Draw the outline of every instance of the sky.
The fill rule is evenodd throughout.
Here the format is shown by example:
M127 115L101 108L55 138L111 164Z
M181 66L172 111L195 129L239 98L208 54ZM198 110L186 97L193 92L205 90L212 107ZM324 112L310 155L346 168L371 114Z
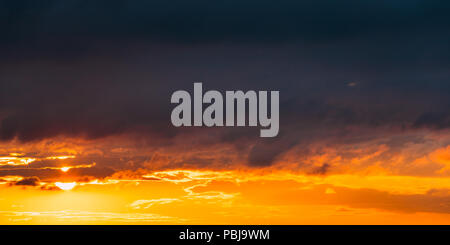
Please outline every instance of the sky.
M450 32L450 3L435 0L359 1L251 1L88 1L78 0L56 1L19 1L0 1L0 224L450 224ZM172 92L179 90L193 91L194 82L202 82L204 90L280 91L280 132L275 138L259 138L259 127L174 127L170 121Z

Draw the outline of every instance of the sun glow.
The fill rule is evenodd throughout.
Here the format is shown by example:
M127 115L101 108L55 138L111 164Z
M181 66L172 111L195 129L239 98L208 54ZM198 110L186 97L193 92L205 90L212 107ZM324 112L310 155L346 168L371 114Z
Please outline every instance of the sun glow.
M61 167L60 169L62 172L66 172L70 170L72 168L70 167Z
M60 182L55 182L55 185L62 190L63 190L67 191L72 189L76 186L76 182L66 182L68 183Z
M75 156L50 156L52 157L48 157L45 159L54 160L62 160L75 158Z
M0 158L0 166L5 165L10 165L14 166L23 165L27 165L32 162L36 160L35 158L24 157L8 156L3 156L1 157Z

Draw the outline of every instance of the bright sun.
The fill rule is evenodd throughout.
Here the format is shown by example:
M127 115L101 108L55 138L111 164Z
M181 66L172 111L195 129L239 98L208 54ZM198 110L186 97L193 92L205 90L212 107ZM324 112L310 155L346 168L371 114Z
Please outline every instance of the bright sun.
M76 182L69 182L65 183L61 182L55 182L55 185L62 190L63 190L67 191L72 189L76 186Z
M66 172L72 168L68 167L61 167L60 169L61 171Z

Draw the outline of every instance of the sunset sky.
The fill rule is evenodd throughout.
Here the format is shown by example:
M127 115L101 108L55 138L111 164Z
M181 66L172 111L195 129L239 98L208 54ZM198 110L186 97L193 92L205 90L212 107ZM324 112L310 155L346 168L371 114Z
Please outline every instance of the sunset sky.
M179 0L131 1L1 1L0 9L0 224L450 224L450 28L450 4L435 0L301 1L183 1ZM174 127L170 121L172 92L180 89L192 92L194 82L202 82L204 90L280 91L280 132L275 138L259 138L259 127Z

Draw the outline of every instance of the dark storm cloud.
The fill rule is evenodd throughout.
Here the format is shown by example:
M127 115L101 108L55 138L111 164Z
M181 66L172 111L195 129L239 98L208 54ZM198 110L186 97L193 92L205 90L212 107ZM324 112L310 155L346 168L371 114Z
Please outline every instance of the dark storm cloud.
M33 176L34 177L26 177L23 179L14 183L14 185L22 185L31 186L35 186L39 185L40 181L41 180L37 177Z
M267 166L283 153L296 145L332 138L345 142L360 141L374 137L373 129L382 126L390 126L408 130L416 130L420 128L444 129L449 127L450 107L450 50L449 17L450 4L440 1L322 1L49 1L1 1L0 6L0 52L0 139L30 141L62 135L93 139L116 134L135 132L150 139L150 143L163 145L175 135L188 129L171 127L169 98L173 91L181 89L191 91L193 82L204 82L204 90L279 90L281 95L280 137L271 142L260 139L254 129L225 129L214 141L236 144L237 148L249 150L249 163L255 166ZM357 136L348 126L364 128ZM203 130L192 130L199 134Z
M327 174L327 171L328 173L330 166L331 168L330 164L326 163L322 164L321 166L314 169L310 172L310 174L317 175L323 175Z
M218 40L229 39L269 41L289 38L318 39L328 40L332 38L337 38L369 33L396 33L423 27L443 28L449 26L447 12L450 5L441 1L339 1L324 0L314 1L225 1L184 1L180 0L132 1L90 1L84 0L52 1L3 1L1 14L4 28L10 40L16 41L16 38L31 37L35 38L44 37L84 37L88 36L114 38L144 37L159 40L169 40L177 42Z
M253 166L268 166L272 164L276 159L279 155L288 150L299 142L292 139L287 139L282 136L280 138L268 139L257 140L255 144L250 151L248 158L248 163Z
M418 127L422 127L422 126L441 129L444 128L450 128L450 114L447 110L447 112L443 112L437 113L429 112L425 113L418 118L415 122L414 125Z

